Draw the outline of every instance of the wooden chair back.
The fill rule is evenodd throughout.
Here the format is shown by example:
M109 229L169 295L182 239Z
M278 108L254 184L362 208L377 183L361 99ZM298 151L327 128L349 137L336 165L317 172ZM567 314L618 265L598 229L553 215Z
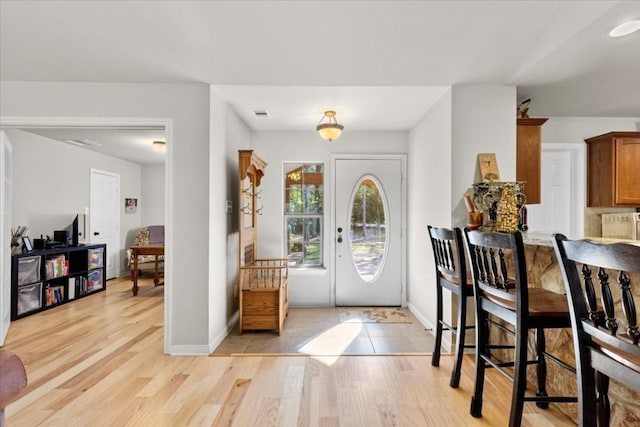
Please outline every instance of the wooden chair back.
M436 271L440 279L450 283L458 285L467 283L467 271L464 253L464 244L462 236L462 232L460 228L451 229L428 226L428 230L433 251ZM441 282L443 286L448 287L445 283Z
M477 298L487 298L495 302L505 301L505 305L520 313L523 319L529 315L529 296L524 247L521 232L507 233L471 231L465 230L467 250L471 263L474 291Z
M582 425L589 425L596 405L596 385L601 388L602 381L594 379L595 371L613 379L640 393L640 331L638 326L636 304L633 292L640 291L640 246L622 243L606 244L585 240L568 240L563 234L554 234L553 242L564 280L569 302L577 364L579 394L582 398L580 412ZM609 413L606 384L597 392L605 399L598 402L600 424L608 425Z

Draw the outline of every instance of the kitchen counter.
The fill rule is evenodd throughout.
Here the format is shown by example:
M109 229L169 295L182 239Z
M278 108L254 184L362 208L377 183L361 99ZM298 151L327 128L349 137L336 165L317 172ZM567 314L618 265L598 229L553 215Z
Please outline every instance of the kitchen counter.
M553 248L552 239L552 235L543 233L531 232L522 233L523 241L526 245L530 245L547 246ZM616 239L611 238L593 237L585 237L585 238L596 242L605 243L625 243L640 246L640 240Z

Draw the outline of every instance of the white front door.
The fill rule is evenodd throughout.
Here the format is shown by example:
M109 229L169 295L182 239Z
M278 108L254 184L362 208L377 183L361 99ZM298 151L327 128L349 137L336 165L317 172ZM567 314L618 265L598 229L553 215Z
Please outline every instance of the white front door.
M117 277L120 269L119 263L120 255L119 233L120 205L119 203L120 197L119 185L120 179L119 175L95 169L91 169L90 206L90 223L89 242L92 244L99 244L103 243L107 245L107 261L106 276L108 280Z
M4 131L0 131L0 166L2 182L0 185L0 213L2 217L0 225L0 235L2 237L0 252L0 347L4 344L10 323L11 302L11 245L12 207L12 147L6 134Z
M337 306L399 306L403 304L403 284L404 240L402 234L404 206L404 189L402 181L404 159L396 156L363 159L343 158L336 158L334 163L335 201L335 228L333 232L335 248L335 300Z

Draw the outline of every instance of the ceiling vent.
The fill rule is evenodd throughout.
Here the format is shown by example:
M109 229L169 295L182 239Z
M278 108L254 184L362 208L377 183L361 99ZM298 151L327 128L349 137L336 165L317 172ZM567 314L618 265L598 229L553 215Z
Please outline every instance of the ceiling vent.
M269 114L267 110L263 109L255 109L253 110L252 111L253 115L258 118L268 118L269 116Z
M80 138L82 139L66 139L62 141L64 142L73 145L83 147L91 147L102 146L102 144L85 138Z

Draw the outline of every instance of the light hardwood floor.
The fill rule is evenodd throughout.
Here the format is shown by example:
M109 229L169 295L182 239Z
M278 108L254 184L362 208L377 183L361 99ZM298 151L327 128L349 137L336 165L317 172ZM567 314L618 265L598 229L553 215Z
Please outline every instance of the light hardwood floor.
M472 418L468 412L472 386L473 360L469 356L465 361L460 389L448 387L452 357L443 355L440 368L432 368L430 355L317 357L307 356L172 357L162 354L163 289L143 280L137 297L131 296L129 280L108 281L108 291L12 323L5 347L17 353L26 365L29 383L20 398L6 408L7 426L253 426L502 426L507 424L510 404L510 383L499 374L490 371L486 381L483 419ZM575 426L555 407L545 411L526 403L523 426Z

